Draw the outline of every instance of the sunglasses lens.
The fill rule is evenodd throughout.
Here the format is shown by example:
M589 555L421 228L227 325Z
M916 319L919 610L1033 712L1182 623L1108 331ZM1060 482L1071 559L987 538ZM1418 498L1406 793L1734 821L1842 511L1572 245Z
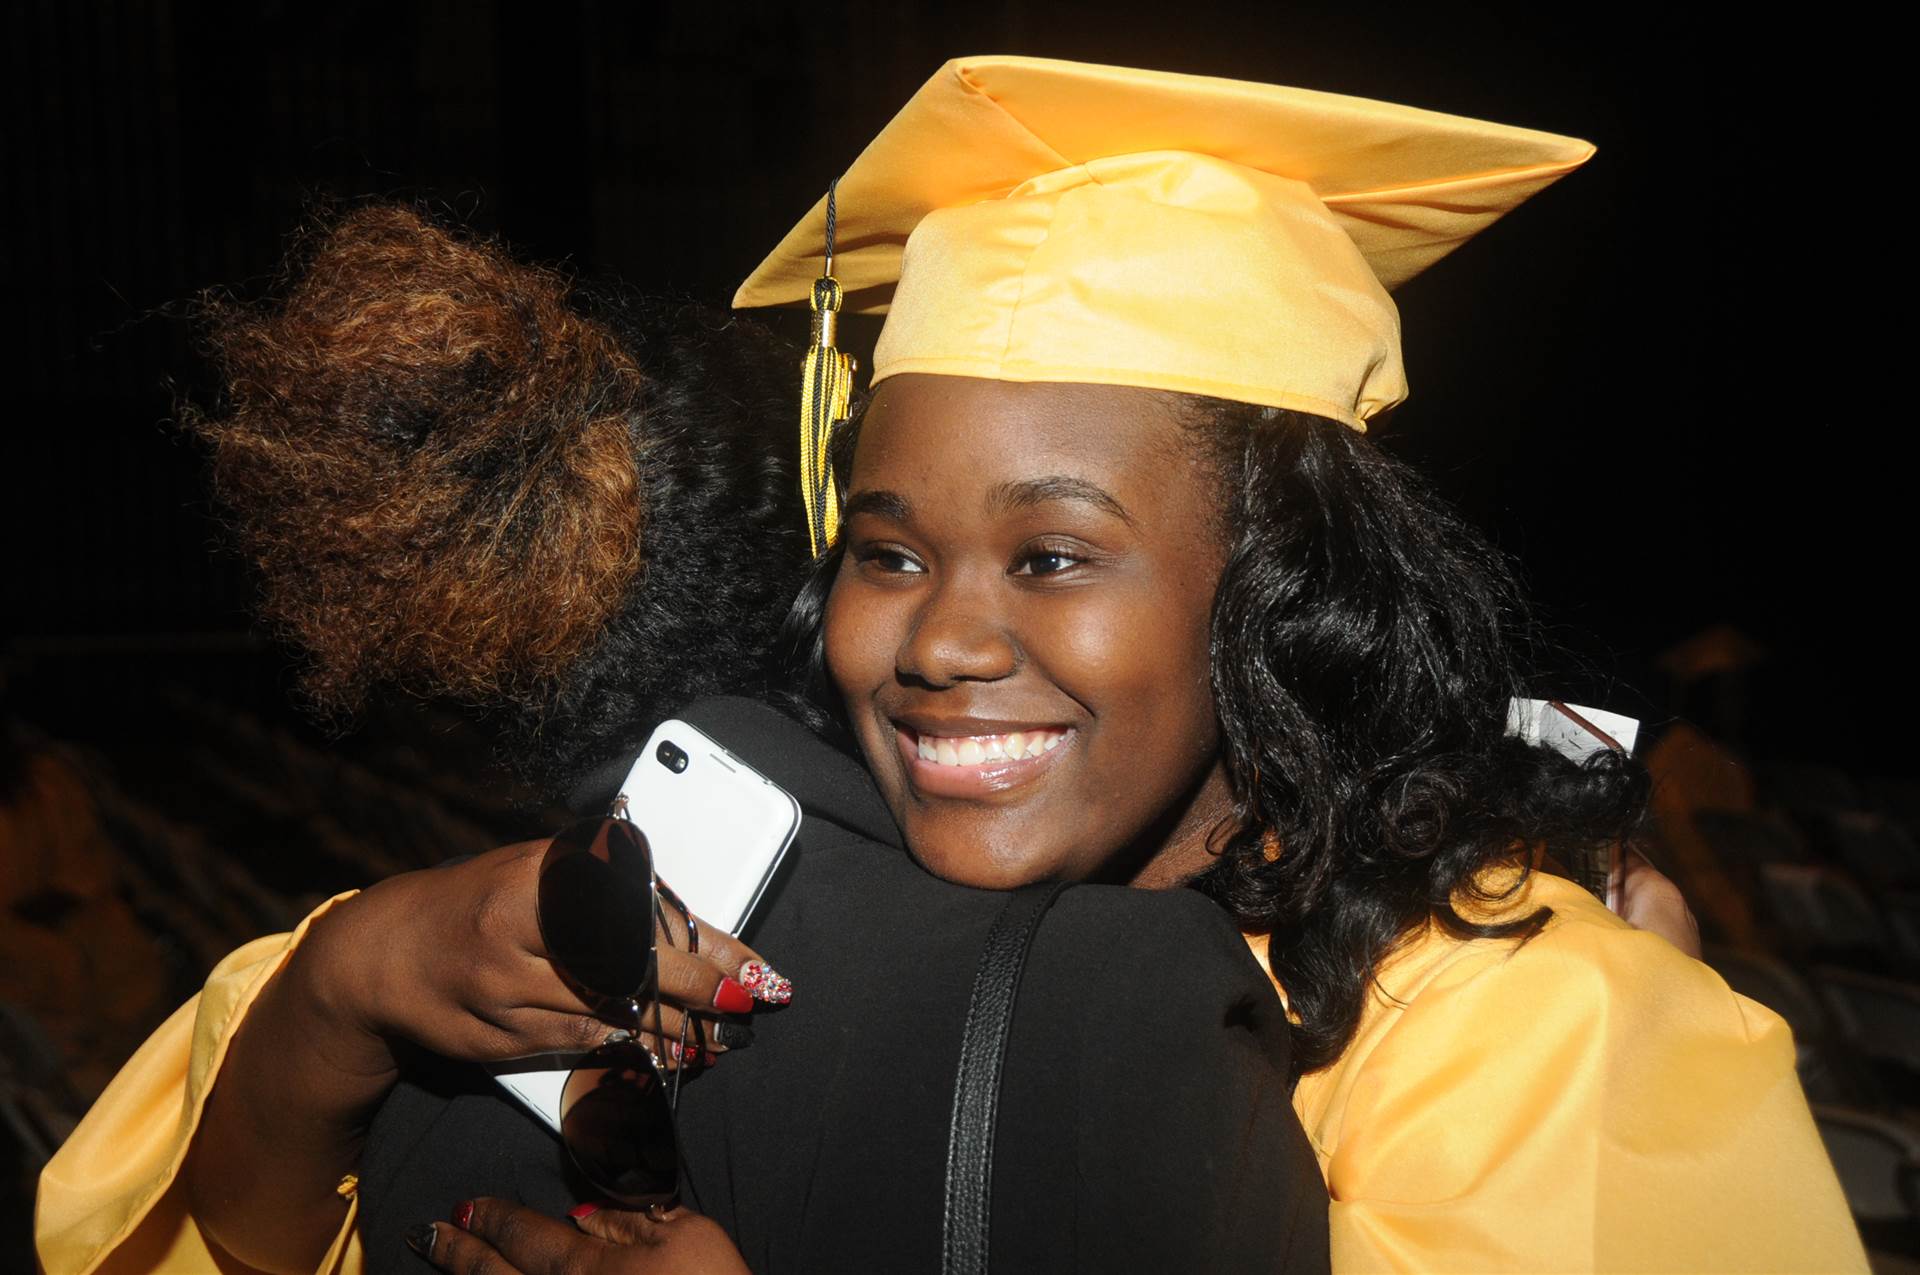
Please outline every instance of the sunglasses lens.
M538 921L548 955L566 978L595 995L617 1000L635 996L647 983L653 957L653 940L650 854L643 834L624 819L599 819L573 824L553 839L543 862L539 882Z
M561 1100L561 1137L582 1173L611 1198L632 1207L671 1203L678 1194L678 1147L665 1085L642 1047L629 1042L602 1047L590 1054L568 1078Z

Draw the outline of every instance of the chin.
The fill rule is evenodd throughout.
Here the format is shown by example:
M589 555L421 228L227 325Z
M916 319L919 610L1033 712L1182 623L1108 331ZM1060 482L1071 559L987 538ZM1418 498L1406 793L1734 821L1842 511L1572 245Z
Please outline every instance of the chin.
M1010 890L1038 882L1059 879L1060 873L1050 870L1046 864L1003 863L972 856L937 857L911 851L915 859L928 871L950 883L986 890Z
M951 883L988 890L1008 890L1039 882L1077 878L1081 875L1063 854L1013 849L1015 845L1031 844L1027 839L1004 835L996 837L988 830L928 829L923 821L911 819L902 822L910 855L927 871Z

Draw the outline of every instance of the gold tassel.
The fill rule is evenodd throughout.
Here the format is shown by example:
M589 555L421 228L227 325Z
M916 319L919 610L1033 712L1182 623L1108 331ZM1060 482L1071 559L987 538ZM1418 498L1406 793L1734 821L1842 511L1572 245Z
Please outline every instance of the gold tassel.
M848 417L856 360L836 348L837 324L843 293L832 273L836 213L835 202L836 182L828 192L825 271L811 290L812 340L804 360L801 405L801 484L813 555L818 558L834 543L838 528L838 501L828 451L833 428Z

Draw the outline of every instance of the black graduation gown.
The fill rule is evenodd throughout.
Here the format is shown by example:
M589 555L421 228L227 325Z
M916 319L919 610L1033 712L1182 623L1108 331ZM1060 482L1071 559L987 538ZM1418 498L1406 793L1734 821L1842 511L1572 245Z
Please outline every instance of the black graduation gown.
M769 706L745 699L704 701L681 714L797 796L805 817L779 882L746 937L795 983L793 1003L754 1014L756 1041L684 1085L678 1113L689 1203L722 1223L756 1272L939 1269L946 1140L960 1036L978 953L1005 896L944 883L914 865L864 768ZM994 1159L991 1260L994 1271L1326 1271L1327 1197L1314 1157L1291 1109L1285 1017L1268 981L1224 913L1195 893L1078 885L1048 912L1030 952L1005 1060ZM556 1216L594 1192L573 1176L559 1141L505 1096L477 1067L419 1057L374 1119L362 1164L360 1217L368 1272L419 1270L400 1235L476 1194L512 1198ZM581 807L603 806L629 762L618 758L582 787Z

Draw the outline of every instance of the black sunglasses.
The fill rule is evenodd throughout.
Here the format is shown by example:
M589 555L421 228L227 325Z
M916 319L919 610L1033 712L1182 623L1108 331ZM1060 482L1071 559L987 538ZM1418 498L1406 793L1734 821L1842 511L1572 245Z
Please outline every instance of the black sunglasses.
M579 1171L611 1199L635 1208L671 1205L679 1196L681 1162L674 1120L681 1075L705 1043L691 1014L684 1016L678 1042L680 1065L665 1076L658 1060L635 1038L652 1007L654 1039L664 1040L659 996L655 921L670 935L679 929L662 905L669 902L684 920L688 952L698 952L698 930L691 913L655 875L647 839L617 804L613 815L572 824L552 840L541 864L538 892L538 921L544 944L556 968L605 1018L625 1018L631 1026L582 1058L563 1087L560 1110L561 1138Z

